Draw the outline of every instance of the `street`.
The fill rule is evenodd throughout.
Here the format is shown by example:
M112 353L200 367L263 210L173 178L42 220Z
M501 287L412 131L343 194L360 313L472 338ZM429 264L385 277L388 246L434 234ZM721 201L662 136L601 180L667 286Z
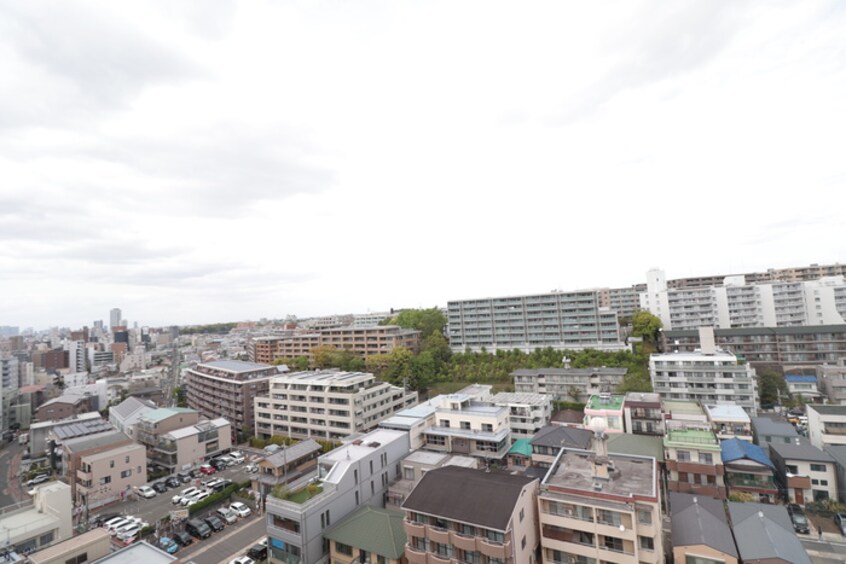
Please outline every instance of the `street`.
M183 562L193 561L197 564L210 564L227 563L234 558L245 554L248 549L266 536L266 529L265 520L261 517L254 514L245 520L248 524L241 526L230 526L206 540L181 551L176 555Z
M7 444L0 454L0 475L0 507L5 507L30 498L21 484L19 473L21 466L22 454L26 447L14 441Z

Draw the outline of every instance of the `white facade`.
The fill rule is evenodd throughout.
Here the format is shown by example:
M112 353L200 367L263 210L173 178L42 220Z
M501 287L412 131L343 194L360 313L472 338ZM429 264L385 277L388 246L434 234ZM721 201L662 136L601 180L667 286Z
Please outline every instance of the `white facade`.
M5 548L13 549L19 552L37 550L55 542L71 538L73 533L72 522L73 509L70 486L60 481L52 481L36 487L32 502L24 502L16 508L12 506L5 508L0 516L0 529L3 533L2 541Z
M533 394L501 392L491 397L490 402L496 406L508 408L512 442L521 438L531 438L535 433L548 424L552 413L552 396L544 394Z
M707 404L738 404L751 416L755 416L759 407L756 372L749 364L739 364L734 354L718 350L712 354L705 354L701 352L683 353L655 354L650 356L649 367L653 390L661 395L664 400L692 400Z
M805 407L808 420L808 436L813 446L823 450L826 446L841 445L846 445L846 405L814 405L810 404Z
M69 369L75 373L83 373L87 371L86 362L86 345L84 341L69 341L65 347L68 352L69 358Z
M435 424L423 431L424 449L467 455L485 459L503 459L511 445L510 408L496 406L488 402L473 401L471 397L463 394L450 394L436 397L440 402L435 413Z
M797 282L771 282L755 284L745 282L744 276L731 276L724 279L723 285L675 289L668 289L663 271L655 269L647 272L647 290L639 295L641 307L662 319L664 329L695 329L701 326L710 326L720 328L745 327L774 327L804 325L843 324L846 316L846 281L843 276L833 276L811 281Z

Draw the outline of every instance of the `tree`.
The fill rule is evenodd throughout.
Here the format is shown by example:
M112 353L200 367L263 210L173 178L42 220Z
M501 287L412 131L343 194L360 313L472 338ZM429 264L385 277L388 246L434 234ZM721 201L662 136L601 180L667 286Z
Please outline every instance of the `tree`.
M762 408L769 408L779 403L781 398L788 399L788 388L783 376L770 369L761 369L758 373L758 388L760 400L760 404Z
M434 333L443 333L443 330L446 325L446 318L439 308L435 307L426 309L409 309L405 310L383 323L391 325L398 325L405 328L414 329L421 332L421 340L424 340Z
M332 367L334 366L333 361L335 361L335 355L338 350L334 347L326 345L319 345L311 349L313 361L315 368L322 369Z
M645 310L639 310L632 316L632 335L636 337L641 337L644 341L653 345L657 344L660 330L663 325L661 319Z

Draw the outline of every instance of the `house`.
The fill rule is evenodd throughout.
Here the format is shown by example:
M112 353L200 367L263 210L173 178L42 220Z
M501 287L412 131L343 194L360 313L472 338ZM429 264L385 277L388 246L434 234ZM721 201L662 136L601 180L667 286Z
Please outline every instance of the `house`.
M838 493L837 498L841 503L846 502L846 445L837 445L828 447L823 450L835 460L837 476Z
M532 452L532 465L547 468L551 466L561 449L565 448L590 449L592 433L586 429L555 425L549 425L539 430L530 441Z
M727 496L724 478L724 471L720 445L715 435L706 424L697 426L693 424L677 426L671 425L668 420L667 434L663 438L667 471L667 487L669 491L706 495L723 499Z
M329 554L331 562L349 562L354 558L359 562L378 562L384 564L401 564L405 562L404 553L406 537L403 521L403 513L363 505L337 525L324 534L324 538L330 543Z
M723 404L719 405L705 405L704 409L713 429L719 440L735 438L751 442L753 440L753 436L750 417L742 407L736 405Z
M671 540L673 548L673 560L678 563L700 562L711 563L738 564L738 554L725 511L722 500L708 496L671 492L669 496L671 531Z
M750 442L737 439L728 439L720 442L722 463L724 467L726 487L729 493L737 491L749 493L755 495L759 501L766 502L775 501L778 491L775 481L775 466L761 447Z
M741 561L748 563L810 564L811 560L795 533L790 518L784 506L758 503L729 502L728 506L732 529Z
M827 446L838 445L846 445L846 405L824 405L808 404L805 409L808 420L808 436L812 444L818 448L823 449Z
M158 408L153 402L133 397L129 397L118 405L110 407L109 412L109 422L118 430L130 437L134 439L135 425L139 418L146 413Z
M584 410L584 425L587 427L594 418L599 418L605 421L606 433L621 433L625 432L625 423L623 407L625 396L619 395L612 395L609 393L602 393L590 396Z
M483 558L489 562L507 562L534 563L539 540L535 506L539 480L515 475L451 466L446 466L427 472L402 505L405 516L405 529L407 540L405 553L410 564L419 564L456 560L463 562L481 562Z
M811 501L822 501L827 499L838 500L837 464L834 457L803 440L798 440L793 443L770 443L769 450L771 458L776 466L780 485L786 490L790 502L802 505Z
M422 450L416 450L408 454L401 462L401 476L390 484L386 495L385 508L400 511L402 504L425 474L433 469L448 466L458 466L467 468L476 469L480 467L480 460L470 457L433 452Z
M40 422L66 418L92 411L100 410L98 395L67 393L42 404L36 409L35 414L34 421Z
M510 469L519 469L531 466L532 454L532 450L531 439L519 439L514 442L506 458L507 467Z
M626 433L662 436L665 432L663 407L663 401L660 395L655 393L630 392L625 395L624 406L624 424Z
M286 446L273 454L262 459L257 464L259 472L252 477L252 489L264 495L269 494L272 488L280 484L287 484L298 480L315 469L322 449L321 445L312 439L308 439L290 446Z
M774 414L767 414L772 416L761 416L751 418L754 443L766 448L769 443L777 442L780 443L791 443L800 437L794 426L781 417Z
M793 398L797 398L801 397L805 402L815 402L820 401L823 395L818 388L817 381L817 377L812 375L786 374L784 377L788 387L788 391Z

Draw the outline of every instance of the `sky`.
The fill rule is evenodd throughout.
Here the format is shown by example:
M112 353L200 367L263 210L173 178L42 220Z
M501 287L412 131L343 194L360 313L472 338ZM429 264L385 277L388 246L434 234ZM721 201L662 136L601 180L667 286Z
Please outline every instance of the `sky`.
M92 2L11 0L0 6L0 325L82 327L119 306L128 322L154 326L443 306L456 299L628 285L644 282L647 269L660 266L670 278L844 261L843 206L846 201L846 6L841 2L509 2L403 1L311 2Z

